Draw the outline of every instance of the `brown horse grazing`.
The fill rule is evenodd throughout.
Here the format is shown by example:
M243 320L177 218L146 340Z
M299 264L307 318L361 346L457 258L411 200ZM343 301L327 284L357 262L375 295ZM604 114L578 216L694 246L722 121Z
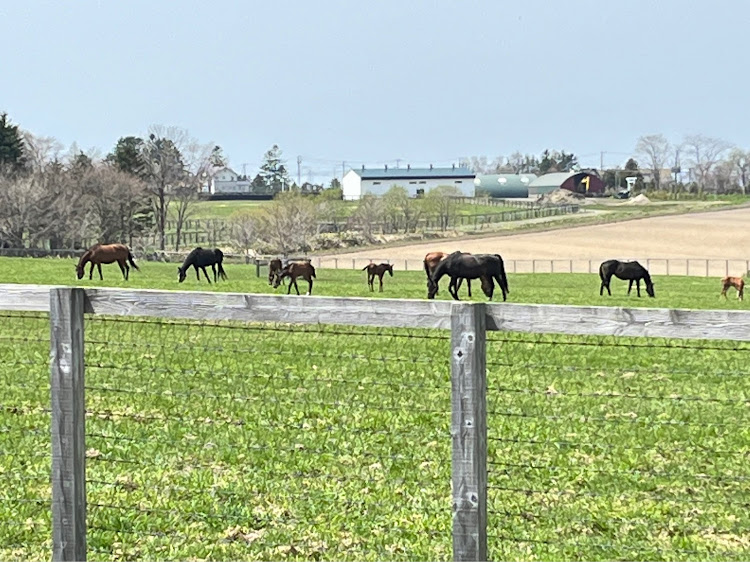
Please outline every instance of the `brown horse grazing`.
M379 276L379 292L383 292L383 277L386 272L393 276L393 264L384 263L378 264L371 263L362 269L367 271L368 283L371 292L374 292L374 280L375 276Z
M725 300L727 297L727 291L730 287L734 287L737 291L737 296L738 300L744 300L744 281L742 277L737 277L727 276L722 279L722 287L721 296L724 296Z
M96 244L87 250L81 257L76 267L77 278L82 279L84 275L85 264L90 263L89 279L92 279L94 266L96 265L100 276L100 280L103 280L101 264L110 264L117 261L125 280L128 280L130 267L128 263L138 270L140 270L134 261L132 253L126 245L120 244Z
M425 256L423 263L427 279L428 292L432 290L432 276L435 269L439 263L449 255L443 252L428 252ZM481 276L481 286L485 295L491 298L494 291L494 285L492 280L486 276ZM468 297L472 298L471 289L471 280L466 278ZM460 289L463 279L458 279L456 286L456 290ZM437 294L437 288L435 288L435 294Z
M307 281L309 285L307 295L311 295L313 284L313 278L316 278L315 269L309 261L303 262L291 262L277 275L274 281L273 287L276 288L281 284L284 278L289 277L291 281L288 288L287 294L289 294L293 285L298 295L300 294L297 284L297 278L301 277Z

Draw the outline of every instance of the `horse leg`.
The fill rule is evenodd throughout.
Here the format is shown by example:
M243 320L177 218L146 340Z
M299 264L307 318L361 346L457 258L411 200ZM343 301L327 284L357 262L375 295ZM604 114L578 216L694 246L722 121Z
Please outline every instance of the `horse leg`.
M639 298L641 297L640 292L640 279L636 279L637 295Z
M297 295L300 295L299 289L298 288L297 281L296 277L292 277L292 282L294 285Z
M313 282L313 278L311 276L308 280L308 284L309 284L307 295L311 295L312 293Z
M90 270L89 279L92 280L93 276L93 271L95 266L93 262L92 262L90 266Z
M200 273L199 268L197 265L193 264L194 269L196 274L196 278L199 283L200 281Z
M214 280L215 284L218 281L216 269L215 264L211 264Z
M293 277L292 279L290 276L290 282L288 286L288 290L287 294L290 294L293 284L296 284L296 282Z
M201 266L201 270L203 271L204 276L209 284L211 284L211 282L209 277L207 274L206 268L205 266Z
M466 283L467 281L467 287L468 297L470 298L472 297L471 288L471 280L467 278ZM462 279L460 278L459 277L458 282L456 288L456 294L458 291L458 287L459 289Z
M629 285L627 294L630 295L633 283L633 279L629 280Z
M385 274L380 274L379 279L379 292L383 293L383 275Z
M118 264L125 280L128 280L128 273L127 269L129 269L129 267L124 261L118 261Z
M374 286L373 288L374 282L374 274L368 274L368 285L371 292L374 292Z
M97 269L100 276L100 280L103 280L102 270L101 267L101 263L100 263L98 264L97 265Z
M452 296L455 300L460 300L458 294L457 283L457 279L455 278L451 278L451 281L449 285L449 291Z

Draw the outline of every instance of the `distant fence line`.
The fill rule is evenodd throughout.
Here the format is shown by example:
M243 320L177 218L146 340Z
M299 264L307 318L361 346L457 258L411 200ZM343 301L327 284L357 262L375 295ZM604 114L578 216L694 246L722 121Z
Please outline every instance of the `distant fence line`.
M488 539L528 542L526 538L506 535L504 520L519 515L501 505L490 513L497 522L500 535L488 536L488 490L544 495L544 490L517 490L506 485L488 484L488 474L497 474L498 461L488 472L488 416L529 414L493 411L487 409L488 332L579 335L590 336L750 341L750 312L713 310L712 311L564 306L317 297L301 298L277 296L163 291L134 291L110 289L57 288L33 285L0 285L0 310L48 312L51 326L50 354L53 560L87 560L86 488L87 440L86 376L84 314L114 317L149 317L205 321L268 322L449 330L451 340L445 356L450 360L451 385L452 493L453 560L488 560ZM535 381L539 389L510 388L500 379L500 391L519 396L538 394L545 401L562 394L547 381ZM746 409L743 399L687 396L695 400ZM617 394L610 399L679 400L683 397ZM731 516L735 506L744 506L742 495L733 503L716 502ZM746 473L716 480L725 483L748 479ZM526 442L516 436L501 433L494 440ZM741 383L747 376L743 371L722 378ZM736 460L745 455L745 451L720 451ZM664 546L657 537L646 537L659 550ZM533 433L529 444L547 444ZM539 469L532 457L524 470ZM682 501L690 507L693 501L690 490ZM505 368L505 361L496 361L494 368ZM523 512L521 520L537 517ZM571 391L572 398L588 395ZM573 444L570 439L560 445L564 448ZM668 501L658 494L655 501ZM632 377L636 373L626 372L623 377ZM657 442L649 450L660 450ZM593 393L606 399L608 394ZM586 443L606 447L615 445ZM499 470L498 478L508 472Z
M750 272L750 260L702 258L619 258L624 261L636 260L646 267L652 275L665 275L711 277L731 275L741 276ZM600 264L608 258L594 259L571 259L536 259L522 260L504 259L506 272L522 274L541 273L578 273L597 274ZM315 267L323 269L361 269L370 263L392 263L394 267L408 271L423 271L423 261L412 259L392 259L385 257L359 258L339 258L335 256L315 257L309 257ZM269 256L260 256L255 258L257 268L267 265Z

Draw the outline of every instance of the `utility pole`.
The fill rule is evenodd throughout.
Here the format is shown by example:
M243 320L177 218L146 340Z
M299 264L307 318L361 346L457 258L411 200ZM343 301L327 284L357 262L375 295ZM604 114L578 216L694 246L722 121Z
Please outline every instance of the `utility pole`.
M345 173L346 162L344 161L342 161L342 180Z
M297 171L298 181L297 183L298 187L301 187L301 166L302 158L301 156L297 156Z
M604 156L605 152L601 150L600 155L600 172L603 172L604 168Z

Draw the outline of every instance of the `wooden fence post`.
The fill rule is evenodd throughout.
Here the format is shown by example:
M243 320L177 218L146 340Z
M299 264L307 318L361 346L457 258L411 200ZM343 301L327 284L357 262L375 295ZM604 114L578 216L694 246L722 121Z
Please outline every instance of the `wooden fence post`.
M487 423L486 400L486 306L482 303L454 303L451 308L451 344L452 460L453 518L452 533L454 561L487 561Z
M51 362L51 375L52 517L53 561L86 561L86 497L85 474L85 412L84 389L84 310L85 290L78 288L58 288L50 290Z

